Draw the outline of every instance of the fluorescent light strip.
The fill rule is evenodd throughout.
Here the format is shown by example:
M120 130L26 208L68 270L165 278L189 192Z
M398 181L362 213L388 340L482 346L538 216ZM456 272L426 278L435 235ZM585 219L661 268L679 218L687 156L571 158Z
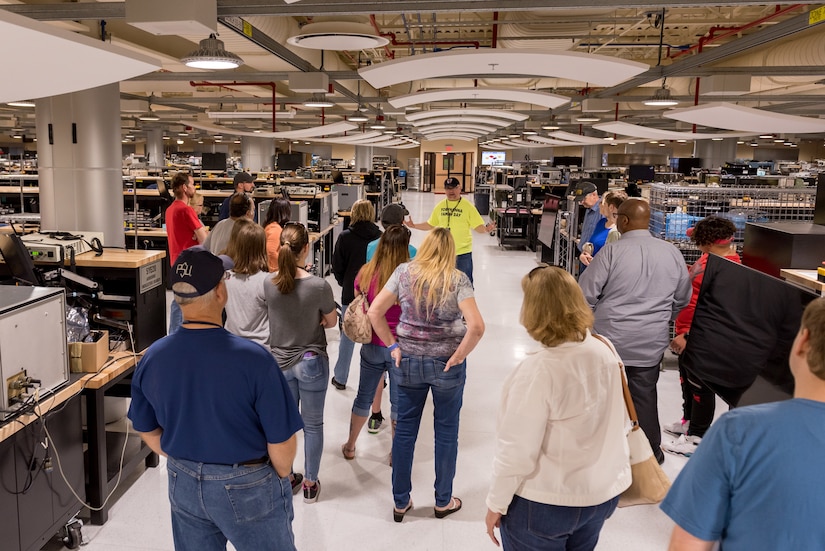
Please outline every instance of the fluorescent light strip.
M530 104L553 109L569 103L570 99L564 96L530 90L503 88L454 88L450 89L429 90L389 99L389 103L394 107L399 108L415 105L444 101L477 100L495 100Z
M513 121L523 121L529 118L529 116L498 109L435 109L406 115L407 121L418 121L423 119L435 117L458 116L475 116L491 118L506 119Z
M601 55L565 51L553 52L542 52L530 49L513 49L501 50L481 49L477 50L458 50L418 55L376 64L359 69L359 74L376 89L415 80L450 78L471 74L486 75L492 77L499 75L519 75L566 79L604 86L613 86L629 79L649 69L649 65Z

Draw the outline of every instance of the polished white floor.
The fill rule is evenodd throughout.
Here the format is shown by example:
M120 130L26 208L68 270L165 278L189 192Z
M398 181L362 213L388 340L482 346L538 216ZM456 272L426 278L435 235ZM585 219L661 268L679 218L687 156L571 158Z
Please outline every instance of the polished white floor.
M317 504L304 504L300 495L295 498L294 533L298 549L309 551L357 549L367 551L416 549L438 551L495 549L484 532L485 498L489 480L497 406L503 380L527 350L537 347L517 321L522 298L520 278L536 265L535 253L501 249L493 236L474 234L475 287L477 300L486 324L485 336L468 359L468 373L461 418L458 466L453 492L465 502L462 511L441 521L433 517L433 438L431 409L425 413L415 457L412 497L415 507L400 525L392 522L391 468L386 464L391 442L389 428L374 436L364 431L358 442L356 460L346 462L339 449L345 440L358 377L358 347L354 355L347 390L328 389L325 417L325 443L320 475L322 490ZM162 459L160 466L124 482L126 488L112 509L105 526L87 526L83 529L88 551L173 550L165 464ZM642 506L618 510L605 524L597 550L660 550L666 548L673 524L656 506ZM663 372L659 384L660 417L664 423L680 418L680 396L677 373L672 368ZM439 196L405 191L404 200L416 223L427 217ZM663 468L673 478L687 459L669 454ZM338 330L328 330L330 365L337 359ZM300 444L295 469L302 471L303 458ZM425 234L413 230L413 244L419 244ZM389 414L388 394L385 394L383 412ZM337 296L340 290L330 276Z

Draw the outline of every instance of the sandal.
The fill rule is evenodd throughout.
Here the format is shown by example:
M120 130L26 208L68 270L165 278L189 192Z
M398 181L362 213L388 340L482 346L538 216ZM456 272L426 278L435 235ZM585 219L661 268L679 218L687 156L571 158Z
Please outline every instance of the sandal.
M355 448L348 449L346 444L347 443L343 444L341 448L342 454L346 460L351 461L349 460L354 460L355 456Z
M408 512L413 508L413 503L411 499L406 508L402 510L397 509L393 507L393 517L394 521L398 523L402 522L405 515Z
M460 510L462 506L462 501L456 497L452 497L447 507L443 509L434 508L435 517L441 519L446 517Z

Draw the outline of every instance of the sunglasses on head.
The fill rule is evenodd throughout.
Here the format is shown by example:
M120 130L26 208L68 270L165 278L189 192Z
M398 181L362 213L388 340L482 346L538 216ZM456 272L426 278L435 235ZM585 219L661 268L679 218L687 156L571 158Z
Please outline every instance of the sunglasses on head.
M539 265L532 269L528 272L528 278L532 278L533 274L538 271L547 268L552 267L548 264L544 263L539 263Z

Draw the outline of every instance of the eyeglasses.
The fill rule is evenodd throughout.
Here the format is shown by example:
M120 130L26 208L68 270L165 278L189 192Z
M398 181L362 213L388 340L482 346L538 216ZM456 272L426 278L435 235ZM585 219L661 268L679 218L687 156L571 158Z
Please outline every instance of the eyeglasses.
M528 278L532 278L533 274L538 271L547 268L552 267L548 264L544 263L539 263L539 265L532 269L528 273Z

